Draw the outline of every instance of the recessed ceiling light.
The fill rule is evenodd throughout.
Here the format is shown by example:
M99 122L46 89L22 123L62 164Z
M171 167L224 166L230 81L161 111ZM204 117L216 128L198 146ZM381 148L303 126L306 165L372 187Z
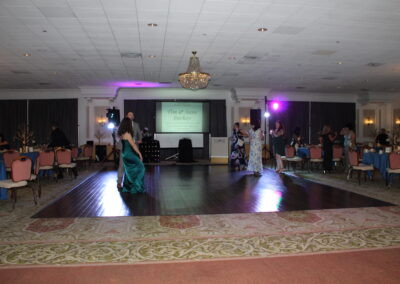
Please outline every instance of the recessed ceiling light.
M48 31L46 30L42 30L43 33L46 33Z
M31 54L26 52L27 53L23 53L23 56L27 57L31 56Z
M159 25L156 23L148 23L147 25L150 27L156 27Z
M149 55L148 58L156 58L156 55Z
M339 65L342 65L342 62L340 61L336 63Z
M203 33L202 36L207 36L207 34L205 33Z
M341 86L338 86L335 88L340 89L341 89Z
M256 29L260 32L264 32L268 31L268 29L263 27Z

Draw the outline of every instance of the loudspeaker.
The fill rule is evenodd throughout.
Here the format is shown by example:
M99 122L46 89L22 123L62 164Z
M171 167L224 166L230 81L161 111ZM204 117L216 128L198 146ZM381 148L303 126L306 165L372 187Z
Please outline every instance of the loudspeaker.
M257 122L261 123L261 109L251 109L250 112L250 124L253 125Z

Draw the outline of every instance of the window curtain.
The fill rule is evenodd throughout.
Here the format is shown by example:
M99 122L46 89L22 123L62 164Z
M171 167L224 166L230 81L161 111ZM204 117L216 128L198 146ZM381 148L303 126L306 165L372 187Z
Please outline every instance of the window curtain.
M59 128L64 132L66 136L72 144L77 145L78 141L78 99L53 99L49 100L29 100L29 121L30 129L34 131L37 143L40 144L50 144L51 124L54 123L58 124Z
M269 119L269 129L275 129L275 123L277 120L281 120L285 127L285 139L288 144L293 135L295 128L299 126L301 135L304 139L305 143L309 143L309 102L286 101L288 102L282 102L280 111L269 110L271 115ZM269 136L271 140L271 136L269 135ZM270 143L272 142L270 139Z
M140 126L142 131L144 127L148 127L150 133L155 133L156 127L156 101L152 100L124 100L124 113L121 113L121 121L125 117L128 112L133 112L135 116L135 120Z
M312 143L319 143L319 133L322 129L325 124L330 125L334 131L340 132L340 131L347 123L351 123L354 128L356 117L356 107L355 103L341 103L319 102L311 102L311 133Z
M0 100L0 131L4 136L5 140L6 140L10 143L10 147L15 148L20 146L17 141L13 140L19 128L27 124L27 100Z
M226 137L227 135L227 125L226 116L226 101L224 100L211 100L210 103L210 132L212 137Z

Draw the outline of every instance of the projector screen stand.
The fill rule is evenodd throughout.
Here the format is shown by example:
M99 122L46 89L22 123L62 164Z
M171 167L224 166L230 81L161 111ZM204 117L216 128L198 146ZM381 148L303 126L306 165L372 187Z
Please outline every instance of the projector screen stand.
M177 159L179 154L179 152L175 154L166 158L165 160L169 160L175 158L173 159Z

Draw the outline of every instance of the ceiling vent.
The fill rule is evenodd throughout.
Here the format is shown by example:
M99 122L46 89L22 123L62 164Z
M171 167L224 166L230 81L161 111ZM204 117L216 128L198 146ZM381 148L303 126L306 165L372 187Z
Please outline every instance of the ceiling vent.
M121 57L124 58L141 58L142 56L142 54L141 53L129 52L123 52L122 54L121 52Z
M384 65L383 63L373 62L371 62L367 64L367 66L372 67L378 67Z
M295 35L299 33L305 29L304 27L285 26L284 26L279 26L279 27L275 29L273 33L278 34L291 35Z
M42 82L38 83L38 85L44 86L48 86L52 84L50 83L45 82Z
M334 80L338 78L335 77L324 77L320 79L327 80Z
M20 75L24 75L31 74L31 72L27 71L22 71L14 70L16 71L11 71L12 73Z
M333 54L337 52L333 50L317 50L313 52L312 55L317 55L328 56Z
M307 87L301 86L297 86L296 89L302 90L300 89L305 89Z

